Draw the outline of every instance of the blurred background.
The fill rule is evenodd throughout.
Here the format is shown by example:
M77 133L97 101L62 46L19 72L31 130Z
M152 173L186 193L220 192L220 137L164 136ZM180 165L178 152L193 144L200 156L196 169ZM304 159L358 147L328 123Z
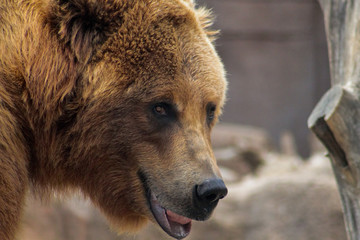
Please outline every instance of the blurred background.
M223 117L223 121L260 127L268 131L275 146L279 149L282 136L287 133L291 133L295 140L297 150L301 156L308 157L311 151L309 130L307 128L307 118L317 102L330 85L326 39L324 29L322 12L317 0L200 0L199 5L207 6L212 9L216 17L215 28L221 30L221 35L217 42L217 49L224 62L228 74L229 86L228 100Z
M214 28L222 30L215 45L225 65L229 82L228 101L220 124L215 129L212 137L216 157L229 190L228 196L220 202L211 220L204 223L194 223L192 232L188 239L209 240L346 240L339 197L328 159L324 155L324 150L307 128L307 119L315 105L330 86L327 48L321 9L316 0L197 0L198 5L212 9L216 18ZM145 240L170 239L152 223L136 236L117 235L111 231L100 213L88 202L80 197L68 199L56 200L46 204L40 204L38 199L29 198L20 240L113 240L138 239Z

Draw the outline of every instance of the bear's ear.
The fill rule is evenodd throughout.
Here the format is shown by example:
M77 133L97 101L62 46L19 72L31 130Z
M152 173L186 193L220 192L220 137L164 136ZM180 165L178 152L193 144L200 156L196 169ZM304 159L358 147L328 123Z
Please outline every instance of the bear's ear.
M183 2L195 12L195 15L201 26L211 41L215 41L217 36L219 32L220 31L211 29L212 25L213 25L214 19L213 15L211 11L204 7L197 7L195 1L193 0L179 0ZM181 18L187 18L188 15L186 13L181 13L181 10L178 10L174 13L170 12L170 16L172 14L176 17L171 18L179 21L176 22L181 22Z
M50 21L52 28L57 35L60 41L69 46L74 53L79 62L87 63L96 50L109 36L122 22L121 12L121 7L111 0L98 1L94 0L55 0L51 10Z
M184 2L188 2L187 3L192 5L193 7L194 3L194 0L183 0Z
M203 28L205 32L211 41L217 40L216 39L219 33L219 31L211 28L213 24L214 20L214 16L213 16L211 11L203 7L196 9L196 13L202 28Z

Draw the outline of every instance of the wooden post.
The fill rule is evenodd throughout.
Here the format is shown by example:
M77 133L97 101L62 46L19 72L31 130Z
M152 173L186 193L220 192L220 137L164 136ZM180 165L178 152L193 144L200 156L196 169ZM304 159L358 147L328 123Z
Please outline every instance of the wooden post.
M328 41L332 87L322 98L313 111L308 120L308 126L317 136L328 149L334 172L337 182L342 202L348 238L350 240L360 240L360 0L319 0L323 10Z

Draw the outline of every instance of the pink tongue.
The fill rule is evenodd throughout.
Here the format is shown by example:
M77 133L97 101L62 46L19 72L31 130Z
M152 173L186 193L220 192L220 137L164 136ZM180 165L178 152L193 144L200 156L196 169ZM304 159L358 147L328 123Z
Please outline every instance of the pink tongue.
M180 224L183 225L187 224L191 222L191 219L187 218L183 216L181 216L169 210L166 210L166 213L169 221L175 222Z

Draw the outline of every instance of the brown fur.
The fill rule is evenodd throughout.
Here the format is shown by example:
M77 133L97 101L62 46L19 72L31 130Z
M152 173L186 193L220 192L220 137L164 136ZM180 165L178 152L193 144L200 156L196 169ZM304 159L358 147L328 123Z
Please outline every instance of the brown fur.
M146 175L149 187L159 193L159 200L166 207L187 216L191 200L191 187L209 177L220 175L211 149L209 133L221 111L226 87L222 65L213 48L210 39L215 32L207 30L209 23L207 10L201 9L195 10L192 1L180 0L106 0L102 1L88 0L3 0L0 7L0 240L13 240L20 219L25 194L30 185L38 192L43 194L71 189L81 189L106 215L114 227L127 231L134 230L153 218L148 208L143 184L139 176L139 171ZM176 116L172 122L160 122L152 116L151 103L168 101L176 105ZM215 121L207 121L207 109L209 103L216 104Z

